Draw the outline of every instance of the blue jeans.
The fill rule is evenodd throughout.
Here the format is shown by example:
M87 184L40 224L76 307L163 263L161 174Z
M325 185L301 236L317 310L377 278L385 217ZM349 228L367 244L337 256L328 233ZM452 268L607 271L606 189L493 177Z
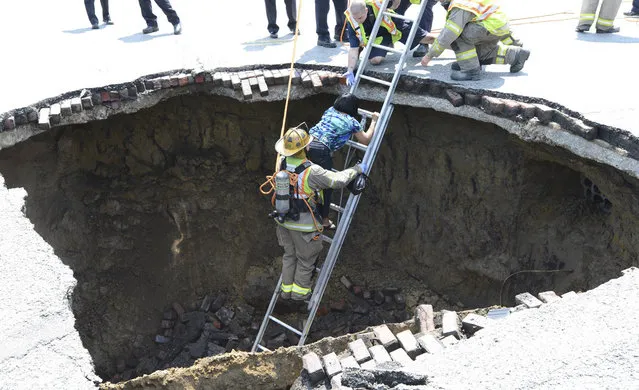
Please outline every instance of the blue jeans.
M437 2L437 0L427 0L424 12L420 21L419 25L424 31L430 32L432 28L433 18L433 7ZM404 15L409 6L411 5L410 0L401 0L399 7L394 11L400 15ZM634 0L635 2L639 1L639 0Z
M100 22L96 16L95 11L94 0L86 0L84 1L87 14L92 25L96 25ZM109 12L108 0L100 0L102 11L103 21L107 22L106 21L110 19Z
M330 149L321 142L315 140L310 143L307 155L312 162L327 170L331 170L333 167L333 163ZM333 189L323 189L323 196L324 200L323 204L318 205L322 218L327 218L330 210L330 205Z
M330 6L330 0L315 0L316 31L318 38L321 38L330 40L330 36L327 19ZM334 36L340 36L345 22L345 17L344 13L347 7L347 0L332 0L333 2L336 19L336 23L334 31Z
M138 0L141 9L142 15L146 22L148 27L158 27L156 15L152 12L151 0ZM173 25L180 23L180 20L176 12L172 7L169 0L155 0L155 2L158 6L165 14L167 17L169 22Z
M639 0L633 0L632 5L632 7L631 12L639 13Z

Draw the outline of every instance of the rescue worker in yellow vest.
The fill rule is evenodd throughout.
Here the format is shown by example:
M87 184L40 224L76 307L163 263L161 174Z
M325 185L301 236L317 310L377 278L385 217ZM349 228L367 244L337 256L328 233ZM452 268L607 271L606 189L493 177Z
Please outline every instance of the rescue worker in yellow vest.
M278 224L277 229L278 244L284 248L284 254L282 260L282 280L280 296L283 300L292 299L298 301L308 300L311 293L311 280L316 261L322 249L322 241L320 237L322 229L321 217L316 210L316 206L321 200L321 193L323 189L331 188L336 189L346 187L357 175L365 170L366 166L362 163L339 172L328 171L318 165L311 163L306 157L306 150L313 137L303 130L298 128L290 128L275 145L275 150L285 158L281 168L291 173L298 172L295 194L293 201L298 203L299 218L295 220L287 218L282 222L275 219Z
M620 28L614 26L614 20L619 10L621 4L621 0L583 0L580 16L576 31L582 33L588 31L595 20L596 11L600 2L602 3L596 23L596 33L616 33L620 31Z
M380 0L352 0L349 8L345 13L349 37L350 49L348 55L348 61L347 72L343 75L346 79L347 85L351 85L354 80L354 70L357 64L361 47L365 47L383 2ZM412 26L411 22L400 19L394 19L389 16L384 16L375 39L376 44L389 47L393 47L396 42L400 42L406 44ZM388 51L381 48L373 47L369 55L369 62L373 65L381 64ZM412 50L421 43L426 44L428 32L418 27L418 29L411 45ZM387 12L393 12L390 8Z
M426 56L422 59L421 64L426 67L432 59L439 56L449 46L455 53L457 61L452 67L451 78L456 81L479 80L481 73L481 64L510 64L510 73L520 72L531 52L518 46L506 45L499 41L510 35L510 30L507 17L501 10L494 0L454 0L450 1L440 0L447 9L447 18L444 28L437 38L430 37L434 42Z

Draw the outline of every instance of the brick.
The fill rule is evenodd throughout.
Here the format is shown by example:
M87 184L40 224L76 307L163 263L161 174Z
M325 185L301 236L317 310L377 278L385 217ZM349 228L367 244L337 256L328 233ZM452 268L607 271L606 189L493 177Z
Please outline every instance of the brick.
M109 102L111 100L110 93L107 91L102 91L100 93L102 100L103 103ZM69 103L70 105L70 102Z
M444 349L444 347L440 341L431 334L425 334L418 337L417 340L421 347L427 352L431 354L436 354L441 353Z
M277 82L277 84L287 84L288 82L289 77L290 73L290 69L286 68L287 69L281 69L279 70L279 74Z
M248 80L251 87L252 88L258 85L258 81L257 77L251 77L253 78L249 78Z
M162 335L156 335L154 341L159 344L163 344L168 343L172 340L170 338Z
M356 340L348 343L348 347L357 363L362 363L367 361L371 359L371 356L363 340L361 338Z
M532 104L527 103L523 102L519 102L520 107L520 111L523 118L527 119L531 119L535 116L536 112L536 107Z
M398 347L398 343L399 344L397 339L385 324L373 328L373 331L378 342L390 351L391 351Z
M264 70L264 78L268 86L269 85L273 85L274 83L274 77L271 71L269 70Z
M137 89L135 86L131 86L127 87L129 97L134 99L137 98L138 94Z
M147 80L143 83L145 84L145 89L150 91L151 90L156 89L152 80Z
M302 84L304 87L308 87L309 88L313 86L313 83L310 76L309 72L305 70L303 70L301 74Z
M121 98L120 92L118 91L112 90L114 91L109 91L110 101L119 101Z
M38 128L45 130L50 129L50 117L49 119L50 112L50 108L46 107L39 110Z
M545 303L549 304L562 299L553 291L544 291L546 292L541 292L538 294L538 298L544 303Z
M170 309L163 311L163 319L166 320L173 320L177 319L177 315L175 311L171 309Z
M175 87L179 86L180 81L180 76L178 75L173 75L169 77L170 83L170 87Z
M237 91L241 90L242 86L242 81L237 74L232 74L231 77L231 85L233 89Z
M462 321L462 328L470 334L474 334L475 332L488 326L490 321L485 317L474 313L470 313L466 315Z
M410 330L404 330L396 335L400 345L405 352L413 359L421 353L421 349L416 339Z
M223 73L219 72L215 72L213 75L213 84L217 86L223 85ZM230 82L230 79L229 80Z
M209 72L205 72L204 75L204 79L206 83L212 83L213 81L213 74L212 74Z
M339 73L333 72L329 72L329 74L328 81L329 85L334 85L339 83L341 75Z
M576 292L572 291L565 293L561 295L562 299L573 298L577 296Z
M61 115L61 105L58 103L56 103L50 106L50 120L51 124L58 124L60 123Z
M434 314L433 310L432 305L426 304L420 304L415 310L415 315L418 326L421 333L426 333L435 331Z
M252 91L249 80L245 79L241 81L241 87L244 100L251 100L253 96L252 95Z
M467 105L475 107L479 107L481 104L481 96L476 94L465 93L464 98L464 103Z
M441 340L440 341L442 345L447 348L458 343L460 341L454 336L448 336L446 337L445 337Z
M15 128L15 120L14 116L10 116L6 118L5 118L3 122L4 130L11 130Z
M459 318L456 312L452 311L443 311L442 318L442 332L443 336L452 335L459 338Z
M235 315L235 313L231 310L226 307L221 308L215 312L216 317L226 326L228 326Z
M93 102L91 98L91 96L86 96L82 98L81 97L81 102L83 109L89 109L93 107Z
M493 320L499 320L508 317L510 314L510 309L508 308L499 308L497 309L492 309L488 311L487 316L489 318Z
M446 99L455 107L460 107L460 106L464 105L464 99L461 94L451 89L446 89L445 94Z
M294 69L293 72L292 80L292 84L297 85L301 84L302 80L301 76L301 72L296 69Z
M500 99L488 96L482 96L481 105L485 112L489 114L496 115L502 113L504 108L504 102Z
M572 119L567 129L572 133L580 136L588 140L594 140L597 136L598 131L596 127L593 127L585 124L582 120L578 119Z
M187 78L187 84L194 84L195 80L194 82L194 76L190 75L188 75Z
M313 73L310 77L311 78L312 88L317 91L323 87L323 84L318 74L317 73Z
M119 95L122 100L130 98L129 97L128 88L123 88L118 91Z
M18 126L24 125L28 123L29 122L26 114L15 114L14 117L15 125Z
M352 281L345 275L343 275L340 279L340 281L345 288L350 291L352 289L353 285Z
M101 94L97 93L93 93L91 96L92 101L94 106L101 105L102 103L102 101Z
M178 320L181 322L184 322L185 318L184 316L185 312L181 305L180 304L176 302L177 303L173 303L172 306L173 310L176 312Z
M207 312L210 308L213 298L211 295L206 295L202 301L201 305L200 306L200 311L202 311Z
M241 81L242 80L248 78L248 75L246 71L241 71L237 73L237 74Z
M257 78L259 91L260 92L260 96L267 96L269 93L268 87L266 82L264 76L260 76Z
M503 110L502 112L504 116L509 117L514 117L518 114L520 110L520 106L518 102L511 100L507 99L503 99L505 100L502 100L504 104Z
M186 75L179 75L178 78L178 86L186 86L188 83L188 76Z
M393 361L385 347L381 345L376 345L370 348L369 347L369 351L375 362L375 363L379 364L388 362Z
M30 107L28 112L27 113L27 117L29 122L37 122L38 120L38 113L35 109Z
M171 78L167 76L160 78L161 87L162 89L166 89L171 88L172 84L171 82Z
M346 390L346 388L342 386L341 385L342 375L341 373L336 375L331 378L331 388L334 389Z
M303 368L307 371L310 380L313 385L317 383L325 378L325 373L323 369L321 361L318 355L313 352L309 352L302 357Z
M258 77L263 76L264 71L261 69L257 69L253 71L255 72L254 73L255 77Z
M363 287L356 285L352 287L352 290L353 294L357 296L361 296L363 292Z
M361 369L370 370L375 369L377 365L377 364L374 360L370 360L361 364Z
M140 80L139 80L135 82L135 86L137 93L143 93L146 91L145 82Z
M325 374L330 378L342 372L341 366L336 354L333 352L322 357L322 361L324 366Z
M518 304L522 304L526 306L528 308L536 308L540 307L543 303L538 299L536 298L531 294L527 292L523 293L522 293L515 296L515 300Z
M536 109L536 116L543 124L547 124L553 120L553 113L555 110L545 105L541 104L534 104L534 105Z
M75 112L81 112L82 110L82 103L80 98L78 97L71 99L71 103L72 111Z
M226 72L222 73L222 82L223 86L228 87L232 87L231 76L231 74L230 74Z
M441 96L443 92L443 88L440 84L432 82L434 83L428 83L428 94L434 97L439 97Z
M344 358L343 358L339 361L343 371L345 368L360 368L360 366L357 361L353 356L348 356ZM368 349L367 352L368 354Z
M225 303L227 298L225 294L219 294L213 301L209 310L214 312L215 311L219 310Z
M412 363L414 361L411 358L404 349L400 348L399 348L389 354L391 355L390 356L393 361L403 364L403 365Z
M201 84L205 82L205 75L203 74L199 74L195 76L194 82L198 84Z

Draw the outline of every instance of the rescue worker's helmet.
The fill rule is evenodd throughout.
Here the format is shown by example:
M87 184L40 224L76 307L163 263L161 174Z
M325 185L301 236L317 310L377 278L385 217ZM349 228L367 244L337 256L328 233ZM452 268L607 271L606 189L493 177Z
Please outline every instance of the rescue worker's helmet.
M290 128L284 135L284 136L277 141L275 145L275 149L281 156L288 157L293 155L305 148L313 140L312 136L302 129L298 128Z

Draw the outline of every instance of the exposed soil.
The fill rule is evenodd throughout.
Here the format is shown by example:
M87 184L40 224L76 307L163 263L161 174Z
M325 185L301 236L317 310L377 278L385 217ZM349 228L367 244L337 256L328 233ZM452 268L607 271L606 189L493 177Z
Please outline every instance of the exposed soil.
M243 104L223 97L187 96L172 99L137 113L83 125L61 127L0 152L0 170L9 187L23 187L28 191L27 215L65 263L73 269L78 282L72 301L78 329L101 377L109 377L115 372L117 359L131 355L137 347L151 354L156 347L152 342L164 310L173 302L194 302L212 291L225 291L233 301L243 300L258 308L270 297L278 271L277 257L282 254L267 216L270 204L256 189L273 167L274 155L272 147L280 132L282 103ZM409 306L422 301L437 306L486 306L499 303L501 286L505 298L521 292L584 290L595 287L636 262L638 253L638 181L608 167L585 161L560 149L522 142L494 125L471 121L425 109L397 107L372 173L372 184L363 197L334 275L348 275L367 288L401 287ZM289 123L315 123L334 98L323 95L291 103ZM338 299L345 293L335 276L327 293L327 300ZM503 282L512 273L524 270L574 270L570 273L520 273ZM596 185L601 197L583 191L586 178Z

